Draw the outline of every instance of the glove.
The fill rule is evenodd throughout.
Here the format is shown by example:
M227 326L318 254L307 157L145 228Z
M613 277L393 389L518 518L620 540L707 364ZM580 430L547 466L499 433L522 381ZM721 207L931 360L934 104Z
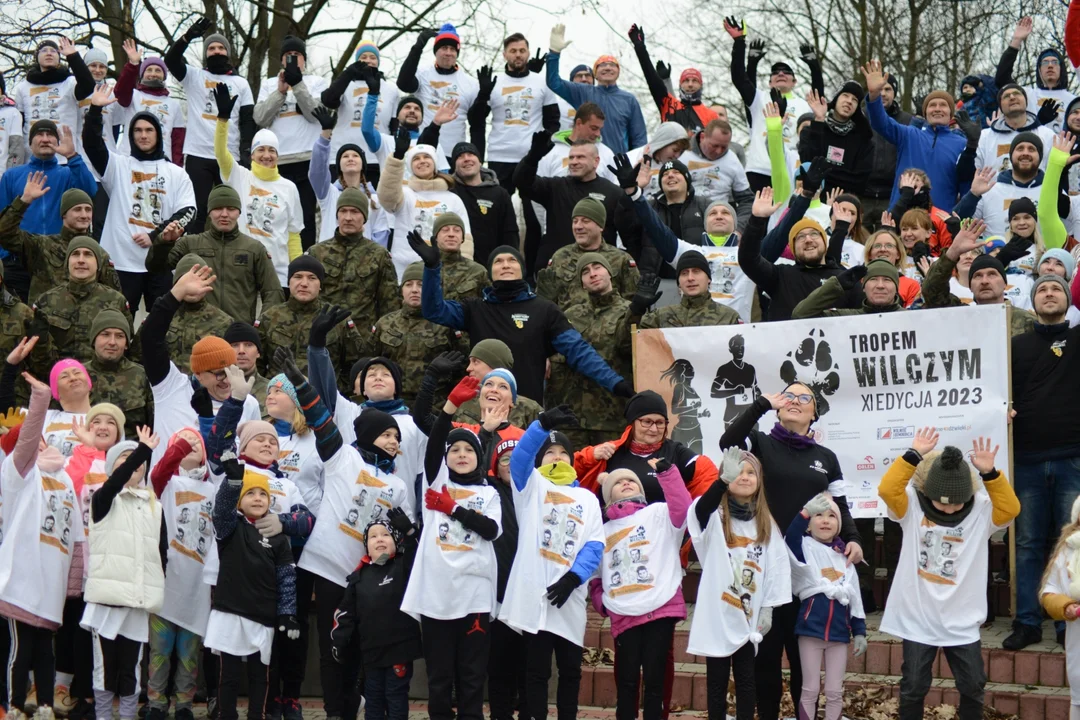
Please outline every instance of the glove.
M628 157L625 153L620 153L614 156L614 166L609 165L608 169L616 178L620 186L624 189L637 189L637 178L640 167L632 165Z
M837 279L840 285L844 290L849 291L856 287L867 274L867 267L863 265L851 267L838 275Z
M799 48L800 50L800 56L803 61L808 64L815 62L819 59L813 46L807 43L802 43Z
M292 88L304 81L302 72L297 64L286 64L283 74L283 81Z
M489 98L494 88L497 77L492 74L492 67L484 65L477 71L477 79L479 86L480 96Z
M428 366L428 370L435 375L445 379L464 370L466 366L466 358L462 353L455 351L448 351L439 354Z
M260 535L267 538L277 536L283 532L283 525L279 515L275 513L270 513L265 516L255 521L254 526L259 530Z
M283 615L278 617L278 632L285 633L289 640L297 640L300 636L300 625L295 616L289 615Z
M435 38L438 34L438 30L428 28L420 31L417 38L416 45L423 46L429 41Z
M760 39L755 39L750 42L747 54L748 59L755 60L760 60L766 55L766 44L764 40Z
M565 26L561 24L557 24L552 29L549 39L549 48L551 52L560 53L572 43L565 40Z
M656 303L663 293L658 290L660 283L660 277L654 273L649 272L641 274L638 284L637 289L631 300L630 307L631 315L637 316L642 315L653 305Z
M412 138L408 130L399 126L394 135L394 150L393 157L403 161L412 144Z
M415 528L412 522L405 511L400 508L392 508L385 514L392 527L400 532L404 536L410 535L414 532Z
M340 323L350 315L349 309L336 305L323 307L313 320L309 335L309 346L319 348L326 347L328 334Z
M198 417L211 418L216 416L213 410L212 400L206 387L199 387L193 391L190 404Z
M378 69L364 64L364 68L361 72L361 77L366 83L369 90L369 94L375 95L379 95L381 88L381 76Z
M550 603L560 609L569 599L574 590L581 585L582 581L573 571L568 571L554 583L547 588L546 596Z
M819 493L809 500L804 506L803 511L810 517L828 511L831 507L831 500L825 493Z
M663 260L659 252L652 245L648 245L642 249L638 261L638 268L641 274L645 274L650 273L654 274L659 273Z
M312 111L312 114L319 123L322 130L333 130L336 124L337 116L336 112L322 105L320 105Z
M624 379L619 381L613 388L612 393L618 397L620 397L628 399L634 396L635 392L632 383Z
M461 379L450 393L447 400L459 408L466 402L476 397L478 393L479 383L479 379L467 375Z
M429 487L425 493L425 507L430 510L438 511L450 517L458 506L453 498L450 494L448 488L444 485L441 491L436 491Z
M1037 114L1037 119L1040 124L1044 125L1048 125L1054 122L1057 118L1058 112L1061 107L1060 103L1052 99L1047 99L1040 108Z
M543 157L555 146L551 139L551 134L545 130L541 130L533 134L529 155L533 160L538 162Z
M643 29L635 23L631 27L628 34L633 46L636 48L644 46L645 42Z
M772 88L770 92L770 100L777 105L780 116L780 120L782 121L786 114L787 104L787 99L778 89Z
M252 390L255 379L254 373L250 379L245 378L244 372L235 365L229 365L224 371L230 383L230 396L234 399L242 403L244 402Z
M658 475L664 473L672 467L672 462L666 457L659 457L656 463L654 469Z
M536 54L536 56L528 61L527 66L528 70L532 73L538 73L542 72L545 66L547 57L547 53L541 54L542 50L538 47Z
M184 34L184 38L189 42L202 37L211 26L211 21L204 16L197 19L187 30Z
M303 384L307 379L295 363L292 352L288 348L282 347L278 347L275 351L273 357L273 361L276 366L280 367L288 379L296 386Z
M739 29L742 33L743 38L746 34L745 23L734 16L729 16L723 19L724 24L730 27Z
M729 484L735 480L741 472L742 460L742 449L736 446L733 446L726 449L723 454L721 464L720 480L725 484Z
M772 626L773 614L773 607L763 607L758 611L757 632L764 636L768 633Z
M659 78L662 80L668 80L671 76L671 66L663 62L662 60L658 60L655 64L655 69Z
M231 96L228 85L224 83L218 83L215 87L213 91L217 107L217 116L219 120L229 120L233 109L238 100L238 96Z
M853 650L853 654L856 658L862 655L867 651L867 639L865 635L855 635L852 640Z
M426 267L431 268L438 268L441 262L439 249L432 244L427 244L417 230L411 230L407 235L407 239L410 247L421 259Z
M931 253L928 243L919 241L915 243L910 251L910 255L917 268L918 267L922 258L928 258Z
M981 129L977 123L972 120L966 110L961 110L956 113L955 117L957 124L966 136L969 147L974 147L978 145L981 135Z
M578 420L576 416L566 403L539 413L538 420L542 428L549 432L560 426L577 426Z
M824 157L816 157L811 162L810 167L803 177L803 191L810 190L815 194L821 188L828 165Z

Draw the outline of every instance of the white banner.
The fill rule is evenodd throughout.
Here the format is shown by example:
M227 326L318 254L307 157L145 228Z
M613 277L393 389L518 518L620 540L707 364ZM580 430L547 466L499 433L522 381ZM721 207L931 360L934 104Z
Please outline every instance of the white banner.
M1007 418L1009 387L1008 349L1009 335L1005 305L974 306L744 325L638 331L634 340L636 388L657 390L670 404L673 438L710 456L718 465L722 454L718 442L727 424L759 396L778 392L795 379L811 387L819 399L819 420L812 425L816 440L836 453L843 469L849 506L854 517L883 517L885 510L877 495L877 486L889 463L909 448L916 429L934 425L941 434L939 448L951 443L967 453L975 436L988 436L1001 447L996 460L999 469L1008 469ZM760 420L758 429L768 433L777 419L771 411Z

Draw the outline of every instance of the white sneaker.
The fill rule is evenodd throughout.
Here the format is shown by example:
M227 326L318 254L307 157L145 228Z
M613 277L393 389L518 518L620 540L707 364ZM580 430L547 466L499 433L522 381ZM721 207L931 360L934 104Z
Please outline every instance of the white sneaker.
M16 708L12 708L7 712L5 720L28 720L28 716L20 710Z
M53 709L48 706L42 706L37 709L33 716L33 720L55 720L55 715Z

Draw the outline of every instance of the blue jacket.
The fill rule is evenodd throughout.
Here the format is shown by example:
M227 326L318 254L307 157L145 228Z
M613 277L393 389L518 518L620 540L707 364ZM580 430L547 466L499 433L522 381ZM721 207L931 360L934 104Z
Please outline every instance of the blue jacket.
M62 196L68 189L75 188L83 190L93 199L97 192L97 182L80 155L77 154L68 160L67 165L60 165L55 158L45 161L32 156L26 164L9 169L0 176L0 208L7 207L16 198L22 195L28 175L32 172L43 171L46 175L49 192L36 200L27 208L20 226L25 232L47 235L60 233L62 226L60 208Z
M930 180L932 201L935 208L951 211L956 202L961 183L957 176L957 164L967 145L966 136L961 132L945 126L915 125L902 125L887 115L879 97L866 105L872 129L897 147L896 173L889 205L894 205L899 196L898 181L902 172L909 168L920 168L926 172Z
M559 53L549 52L546 67L548 87L575 108L586 102L593 102L600 106L606 117L601 136L603 143L615 153L625 153L630 149L644 146L648 142L644 118L636 96L616 86L589 85L567 82L559 76Z
M828 642L839 642L848 643L852 635L866 635L866 627L864 618L852 617L850 613L850 606L829 598L823 592L801 601L794 634L821 639ZM809 526L809 520L800 511L794 518L785 535L785 539L790 550L798 561L806 562L802 549L802 540Z

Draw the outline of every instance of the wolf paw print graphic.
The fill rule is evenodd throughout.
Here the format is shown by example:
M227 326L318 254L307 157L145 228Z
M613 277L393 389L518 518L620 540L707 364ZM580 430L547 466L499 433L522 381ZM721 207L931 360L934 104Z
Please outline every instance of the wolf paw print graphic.
M839 365L833 359L830 345L821 329L810 329L807 337L803 338L796 349L788 352L780 370L780 375L786 386L796 381L805 384L813 391L817 407L817 416L824 416L829 410L828 396L834 395L840 387Z

